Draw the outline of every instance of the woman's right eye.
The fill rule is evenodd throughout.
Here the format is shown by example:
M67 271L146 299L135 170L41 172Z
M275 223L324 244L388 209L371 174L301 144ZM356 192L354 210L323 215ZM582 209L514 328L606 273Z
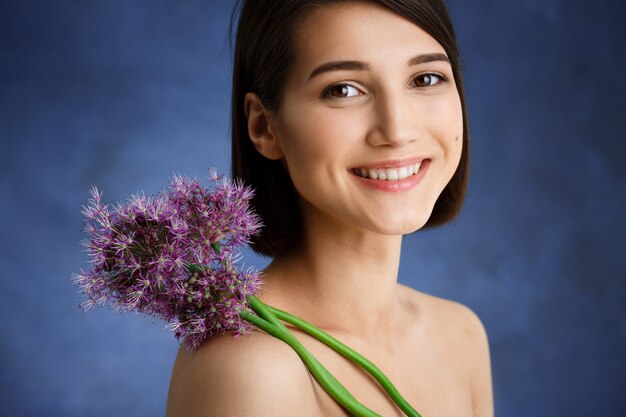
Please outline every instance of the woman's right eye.
M322 98L328 98L332 99L337 98L348 98L360 95L360 90L353 86L349 84L335 84L325 89L322 94Z

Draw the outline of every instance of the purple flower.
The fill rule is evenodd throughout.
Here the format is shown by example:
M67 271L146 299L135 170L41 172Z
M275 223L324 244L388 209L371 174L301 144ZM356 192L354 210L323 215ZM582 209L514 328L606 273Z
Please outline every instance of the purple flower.
M241 311L250 311L247 298L258 294L261 282L258 272L251 269L243 271L238 267L239 247L248 243L251 236L260 231L261 221L248 207L253 191L242 183L219 177L213 171L211 178L212 189L202 187L199 181L179 175L172 176L169 189L153 196L133 195L126 204L116 204L112 209L102 203L102 194L95 187L90 190L91 197L82 212L85 217L85 231L89 237L83 243L92 265L91 270L72 275L72 281L79 286L88 299L80 304L85 311L94 306L110 305L117 310L137 312L158 317L166 321L178 339L183 337L189 350L195 350L204 339L220 332L235 331L236 335L249 331L251 325L240 317Z

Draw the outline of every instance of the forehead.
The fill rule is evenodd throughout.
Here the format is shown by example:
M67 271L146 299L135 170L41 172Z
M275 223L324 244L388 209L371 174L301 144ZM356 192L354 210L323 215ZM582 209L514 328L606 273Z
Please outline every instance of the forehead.
M319 6L308 12L295 29L294 44L296 59L294 66L294 71L305 71L324 62L343 60L356 60L371 63L373 68L377 65L401 63L406 66L407 59L418 54L439 52L445 54L444 48L431 36L410 20L379 4L363 1L349 1Z

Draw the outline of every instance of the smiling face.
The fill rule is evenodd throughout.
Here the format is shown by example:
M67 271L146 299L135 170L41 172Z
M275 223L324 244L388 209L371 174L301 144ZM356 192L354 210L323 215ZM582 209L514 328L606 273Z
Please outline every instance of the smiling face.
M463 122L461 102L444 48L428 34L412 22L379 5L367 2L347 2L315 8L311 11L297 28L294 41L296 59L288 75L280 108L269 120L270 128L276 139L276 148L270 157L283 159L294 185L302 200L303 216L320 216L354 227L384 234L407 234L425 225L439 195L456 170L462 150Z

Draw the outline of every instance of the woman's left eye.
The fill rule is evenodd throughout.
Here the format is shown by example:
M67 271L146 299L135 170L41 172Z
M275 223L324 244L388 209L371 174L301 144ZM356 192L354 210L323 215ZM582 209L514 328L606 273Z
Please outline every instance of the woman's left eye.
M434 86L441 83L447 80L441 75L433 73L426 73L418 76L413 79L413 83L418 87L427 87Z

